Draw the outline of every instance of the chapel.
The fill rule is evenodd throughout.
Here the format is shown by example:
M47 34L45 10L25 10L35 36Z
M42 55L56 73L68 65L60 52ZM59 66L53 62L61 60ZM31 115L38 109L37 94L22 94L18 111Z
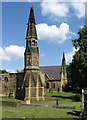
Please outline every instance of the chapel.
M66 66L66 62L64 53L63 51L62 65L60 66L47 66L39 67L39 50L37 45L38 41L37 33L36 29L36 25L35 20L33 6L32 6L30 10L30 13L27 25L26 40L26 48L24 54L24 73L14 73L4 74L0 74L0 87L1 91L0 96L5 97L11 97L24 100L44 100L44 98L47 92L62 92L66 86L67 84L67 77Z

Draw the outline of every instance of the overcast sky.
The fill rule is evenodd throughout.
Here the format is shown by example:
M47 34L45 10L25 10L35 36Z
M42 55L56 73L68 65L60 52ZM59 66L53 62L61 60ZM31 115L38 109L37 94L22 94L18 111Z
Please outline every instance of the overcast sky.
M33 5L34 12L36 24L38 24L36 26L38 37L39 57L39 65L42 66L52 66L61 65L61 61L63 53L64 50L65 54L66 60L66 64L70 63L75 52L75 49L72 44L72 39L78 38L77 31L85 25L85 2L75 2L57 2L60 0L53 0L53 2L46 2L46 0L41 1L43 2L3 2L2 5L2 45L0 48L0 59L2 59L2 69L4 69L8 70L12 72L16 71L18 69L20 70L24 68L24 53L26 45L26 39L25 41L26 34L27 24L29 16L30 8Z

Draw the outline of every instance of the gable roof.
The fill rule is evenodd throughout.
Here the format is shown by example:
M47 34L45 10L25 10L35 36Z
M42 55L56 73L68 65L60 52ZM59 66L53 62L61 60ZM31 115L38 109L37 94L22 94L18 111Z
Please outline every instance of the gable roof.
M52 80L60 80L60 78L61 66L42 66L44 67L40 67L40 71L46 74L49 79Z

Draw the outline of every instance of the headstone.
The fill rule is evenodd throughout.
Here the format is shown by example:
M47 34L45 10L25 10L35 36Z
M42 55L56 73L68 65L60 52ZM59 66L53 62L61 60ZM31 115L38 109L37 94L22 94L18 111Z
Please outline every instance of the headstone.
M56 105L58 105L58 98L56 101Z
M30 99L28 100L26 100L26 104L30 104Z
M87 118L87 88L83 90L82 88L82 102L81 115L83 118Z
M84 89L82 89L82 100L81 111L81 116L83 116L84 110Z
M84 118L87 118L87 87L84 91Z

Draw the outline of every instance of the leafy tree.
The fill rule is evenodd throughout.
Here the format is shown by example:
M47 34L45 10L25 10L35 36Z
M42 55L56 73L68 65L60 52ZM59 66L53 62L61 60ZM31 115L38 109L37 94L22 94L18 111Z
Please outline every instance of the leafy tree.
M17 73L24 73L24 69L20 70L21 71L17 70L16 69Z
M10 73L5 70L0 70L0 74L7 74Z
M70 88L72 87L71 74L70 69L70 65L66 65L67 76L67 80L68 82L65 88L64 87L64 91L68 92L73 90Z
M67 75L67 79L70 86L72 84L71 77L70 69L70 65L66 65Z
M75 54L73 57L72 63L70 63L70 72L71 76L72 86L73 89L81 92L82 88L83 88L87 87L87 26L85 26L81 29L79 29L78 35L79 35L78 39L72 40L73 44L76 49L79 48L79 49Z

